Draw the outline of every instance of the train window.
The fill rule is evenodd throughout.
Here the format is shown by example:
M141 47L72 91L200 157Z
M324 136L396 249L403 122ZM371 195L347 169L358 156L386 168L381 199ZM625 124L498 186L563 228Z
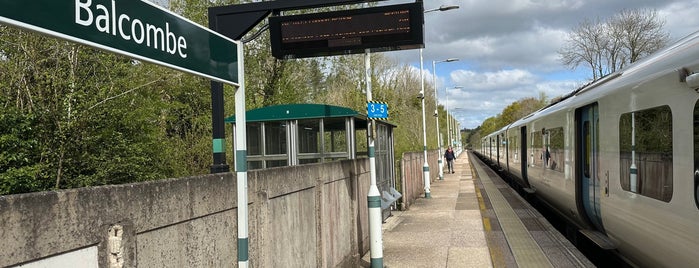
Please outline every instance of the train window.
M547 130L547 137L545 137L547 145L547 151L546 155L548 156L547 167L552 170L560 171L561 172L563 171L564 147L564 133L562 127L558 127Z
M541 164L542 163L543 155L542 149L543 147L543 136L540 132L536 131L538 132L533 132L531 133L532 145L530 153L531 158L530 160L532 166L537 166Z
M590 122L586 120L583 123L583 130L582 130L584 142L583 148L584 157L582 158L583 164L582 162L583 168L583 173L585 177L591 177L591 171L590 173L591 166L590 157L592 153L591 140L590 126Z
M508 140L508 153L510 160L511 163L518 163L519 161L517 141L518 141L518 137L516 136L510 136Z
M656 199L667 202L671 200L673 192L673 166L672 151L673 147L672 132L672 113L669 106L661 106L653 108L622 114L619 124L620 167L621 185L624 190L633 192Z
M694 173L693 171L694 177L694 196L695 204L699 209L699 102L695 105L694 112L693 124L694 132Z

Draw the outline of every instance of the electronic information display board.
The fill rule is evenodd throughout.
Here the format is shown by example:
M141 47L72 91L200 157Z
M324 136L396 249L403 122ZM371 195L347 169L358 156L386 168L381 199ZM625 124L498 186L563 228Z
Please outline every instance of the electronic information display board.
M276 58L283 59L363 53L368 47L373 52L424 48L424 13L422 1L414 3L351 10L288 16L273 16L269 18L272 52Z

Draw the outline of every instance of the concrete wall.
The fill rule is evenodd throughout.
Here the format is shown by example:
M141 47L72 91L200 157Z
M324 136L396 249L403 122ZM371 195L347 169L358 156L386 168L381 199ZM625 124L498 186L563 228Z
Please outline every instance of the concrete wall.
M0 267L11 266L31 267L52 266L75 267L93 267L96 262L101 267L234 267L237 263L236 183L234 172L123 185L96 187L6 196L0 197ZM358 159L321 164L287 167L248 172L250 260L251 267L357 267L361 254L369 250L369 238L366 195L370 181L368 159Z

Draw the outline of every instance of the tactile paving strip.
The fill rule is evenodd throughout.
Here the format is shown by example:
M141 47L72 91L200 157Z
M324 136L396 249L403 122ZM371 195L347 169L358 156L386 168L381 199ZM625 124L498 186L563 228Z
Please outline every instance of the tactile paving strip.
M488 195L500 225L509 245L516 262L519 267L553 267L549 260L545 255L543 251L530 234L520 219L490 178L479 165L473 165L477 172L484 175L479 177Z

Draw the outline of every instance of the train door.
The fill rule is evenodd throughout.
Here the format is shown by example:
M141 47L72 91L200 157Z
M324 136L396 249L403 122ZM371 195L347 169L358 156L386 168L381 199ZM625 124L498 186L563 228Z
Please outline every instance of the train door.
M496 135L496 159L495 157L496 165L500 166L499 165L500 161L500 145L501 147L500 140L500 135Z
M577 133L576 138L576 159L579 159L576 170L577 184L578 207L582 202L582 206L588 219L598 230L603 231L600 207L601 184L598 172L599 148L599 121L597 104L593 104L576 110L576 129Z
M510 153L510 147L511 145L509 136L505 134L502 135L504 135L503 138L504 141L503 148L505 156L504 157L504 161L505 167L504 167L508 172L510 169L509 165L511 161L510 158L511 151Z
M696 207L699 208L699 102L696 102L694 109L694 122L693 126L694 130L694 169L695 167L694 176L694 199Z
M520 129L520 165L522 177L523 182L524 180L525 187L530 187L528 182L527 173L528 162L526 161L528 160L527 153L527 133L526 126L522 126Z

